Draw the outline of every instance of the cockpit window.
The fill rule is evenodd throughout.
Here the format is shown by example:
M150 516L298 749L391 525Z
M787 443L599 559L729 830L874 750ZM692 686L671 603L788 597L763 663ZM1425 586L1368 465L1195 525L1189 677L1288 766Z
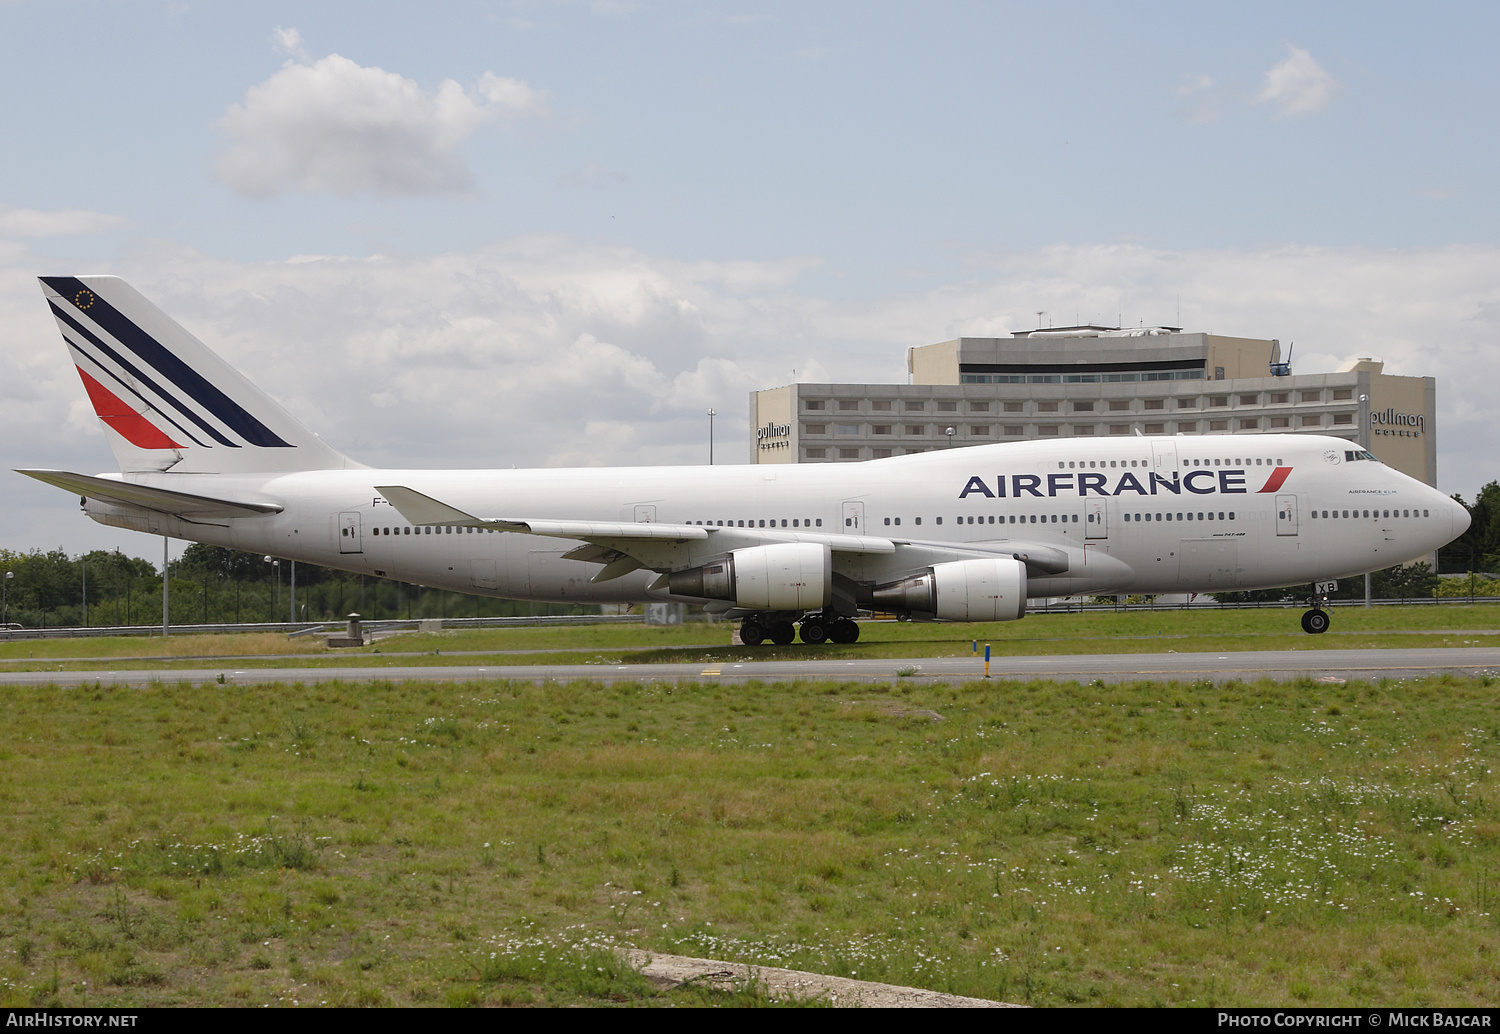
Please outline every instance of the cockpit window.
M1373 461L1378 462L1377 458L1372 454L1365 450L1349 450L1345 452L1345 460L1349 462L1358 461Z

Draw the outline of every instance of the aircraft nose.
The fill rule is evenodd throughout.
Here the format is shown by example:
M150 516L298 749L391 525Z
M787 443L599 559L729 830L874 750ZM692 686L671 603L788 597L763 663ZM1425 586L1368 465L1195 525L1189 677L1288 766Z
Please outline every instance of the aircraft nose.
M1464 534L1469 528L1471 524L1471 517L1467 509L1462 504L1450 498L1447 502L1450 509L1452 524L1452 538L1455 539Z

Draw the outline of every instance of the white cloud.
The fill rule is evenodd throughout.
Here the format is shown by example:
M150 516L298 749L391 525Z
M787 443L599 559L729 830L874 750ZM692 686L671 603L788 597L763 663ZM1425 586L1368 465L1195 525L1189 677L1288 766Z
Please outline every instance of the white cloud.
M1289 57L1266 71L1264 85L1254 98L1257 103L1268 102L1276 105L1278 118L1306 115L1321 111L1330 104L1340 89L1338 81L1304 50L1288 44Z
M1178 99L1178 113L1184 120L1196 124L1209 124L1218 120L1222 112L1223 91L1215 87L1215 81L1207 75L1192 76L1174 90Z
M50 211L0 206L0 237L33 238L99 233L128 228L131 221L122 217L92 211L73 209Z
M265 197L285 188L342 195L370 192L386 196L467 193L474 183L459 148L485 122L546 114L546 95L523 82L486 72L471 91L449 78L429 93L413 80L333 54L314 63L291 60L267 80L249 89L242 104L232 105L217 125L230 141L213 166L218 179L250 197ZM301 48L297 30L277 30L284 46Z
M1492 385L1500 375L1500 247L1478 245L1406 250L1294 247L1257 250L1162 251L1127 245L1065 246L996 255L965 280L932 289L844 300L801 294L796 281L816 261L681 262L556 236L528 236L465 252L422 257L320 258L254 263L226 261L170 243L148 243L115 269L340 449L371 465L464 467L698 463L706 456L708 407L715 407L718 461L743 463L748 451L747 394L790 380L904 383L905 348L967 334L998 335L1034 325L1039 308L1058 318L1173 324L1178 314L1189 329L1294 342L1297 372L1327 372L1353 356L1380 355L1391 373L1438 378L1440 487L1468 494L1495 477ZM0 241L0 346L8 375L0 380L0 460L9 468L32 465L99 471L112 463L32 277L39 258L23 244ZM0 497L0 546L51 545L61 537L97 533L86 521L58 524L72 504L58 493L11 477ZM145 549L128 536L96 542Z
M299 61L306 62L308 58L300 31L295 28L285 28L277 27L273 32L273 37L278 49L288 54Z

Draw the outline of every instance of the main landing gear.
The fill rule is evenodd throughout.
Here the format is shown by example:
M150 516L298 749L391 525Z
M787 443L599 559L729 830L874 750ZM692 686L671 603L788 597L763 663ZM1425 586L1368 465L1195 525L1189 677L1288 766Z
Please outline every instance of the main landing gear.
M827 611L804 615L801 619L800 635L803 642L813 646L824 643L849 644L859 639L859 626L854 620ZM767 640L779 646L791 645L797 633L792 616L785 614L756 614L743 618L740 629L740 639L746 645L759 645Z

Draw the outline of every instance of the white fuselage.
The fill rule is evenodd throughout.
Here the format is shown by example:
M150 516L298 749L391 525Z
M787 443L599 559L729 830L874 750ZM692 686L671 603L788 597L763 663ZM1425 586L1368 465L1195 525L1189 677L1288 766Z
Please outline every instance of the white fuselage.
M279 503L279 515L194 522L174 517L127 514L91 500L84 506L95 519L124 527L469 593L561 602L615 602L672 599L664 590L647 591L656 573L646 570L595 584L601 564L562 559L579 542L481 528L412 526L374 486L402 484L483 518L556 519L703 525L715 528L694 562L751 542L853 534L890 539L904 549L881 555L835 554L834 571L869 585L909 574L914 556L940 559L954 547L1055 548L1071 558L1064 573L1031 575L1026 590L1033 597L1085 593L1151 593L1265 588L1345 577L1427 556L1467 528L1467 512L1438 491L1371 459L1346 440L1316 436L1248 435L1065 440L991 445L849 464L451 471L353 469L266 475L131 475L131 481Z

